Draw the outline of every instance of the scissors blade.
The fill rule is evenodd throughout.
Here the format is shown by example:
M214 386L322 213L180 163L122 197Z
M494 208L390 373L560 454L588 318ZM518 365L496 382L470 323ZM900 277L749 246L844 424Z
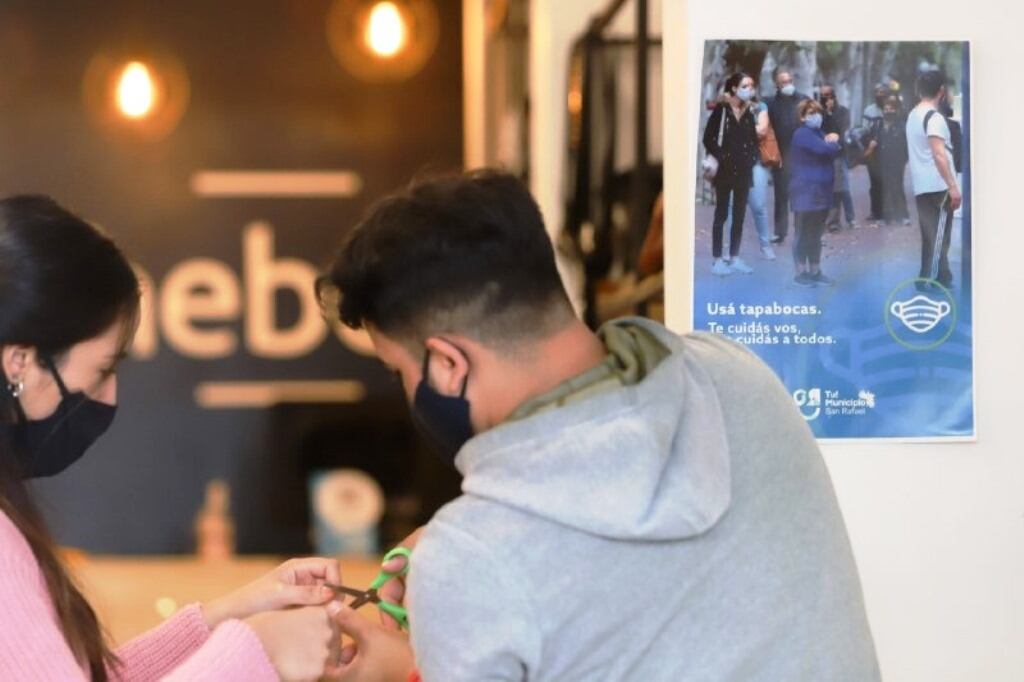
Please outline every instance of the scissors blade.
M375 589L373 589L362 592L360 596L351 604L349 606L354 610L370 602L378 603L380 600Z
M366 591L330 583L325 583L322 585L339 593L354 597L358 599L366 596Z

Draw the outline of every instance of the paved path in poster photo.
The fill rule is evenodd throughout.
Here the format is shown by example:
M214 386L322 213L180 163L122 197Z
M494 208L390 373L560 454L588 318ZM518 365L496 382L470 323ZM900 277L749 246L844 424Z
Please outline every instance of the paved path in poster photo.
M823 240L822 271L836 280L835 295L841 295L843 289L855 287L864 277L879 274L883 263L888 274L897 271L907 279L916 277L920 266L920 234L917 214L908 172L904 175L911 225L905 226L900 223L875 228L868 226L869 204L869 181L867 168L860 166L850 171L850 182L858 229L845 229L837 233L826 231ZM697 203L696 212L696 278L717 291L728 290L732 295L760 292L798 289L793 283L794 269L792 251L794 234L792 213L790 217L790 228L785 243L775 246L776 261L761 259L758 238L751 213L747 211L742 237L740 256L755 272L749 275L735 273L722 278L711 274L711 241L714 205ZM959 290L961 277L960 220L956 219L953 226L953 237L949 255L955 288ZM770 229L774 231L774 187L768 186L768 218ZM728 253L728 229L726 229L724 253Z

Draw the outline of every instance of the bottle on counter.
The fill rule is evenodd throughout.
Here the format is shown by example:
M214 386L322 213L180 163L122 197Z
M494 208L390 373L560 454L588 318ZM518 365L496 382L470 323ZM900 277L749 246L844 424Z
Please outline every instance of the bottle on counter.
M230 514L230 489L226 481L217 478L207 482L204 503L197 514L195 522L196 553L200 558L208 560L226 560L235 554L235 526Z

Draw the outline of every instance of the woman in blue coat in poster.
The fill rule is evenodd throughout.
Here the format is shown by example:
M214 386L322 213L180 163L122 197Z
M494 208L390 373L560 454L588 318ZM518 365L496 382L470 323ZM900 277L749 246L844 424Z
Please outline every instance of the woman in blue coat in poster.
M796 272L794 282L797 286L806 287L832 286L835 282L821 271L822 238L828 213L833 201L834 161L841 152L838 135L834 133L826 135L822 133L823 111L821 104L814 100L806 100L798 106L797 113L802 125L795 131L785 163L790 166L789 196L795 216L796 236L793 249Z

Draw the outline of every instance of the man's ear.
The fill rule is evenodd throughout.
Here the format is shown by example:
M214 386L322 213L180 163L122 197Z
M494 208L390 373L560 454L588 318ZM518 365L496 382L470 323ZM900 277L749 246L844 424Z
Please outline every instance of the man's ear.
M36 350L32 347L13 345L3 346L0 352L0 363L2 367L4 383L16 383L24 380L27 369L36 362Z
M469 360L464 351L452 342L445 338L436 336L427 338L425 345L429 353L429 359L427 365L427 377L429 385L441 394L452 397L461 395L467 379L469 370Z

